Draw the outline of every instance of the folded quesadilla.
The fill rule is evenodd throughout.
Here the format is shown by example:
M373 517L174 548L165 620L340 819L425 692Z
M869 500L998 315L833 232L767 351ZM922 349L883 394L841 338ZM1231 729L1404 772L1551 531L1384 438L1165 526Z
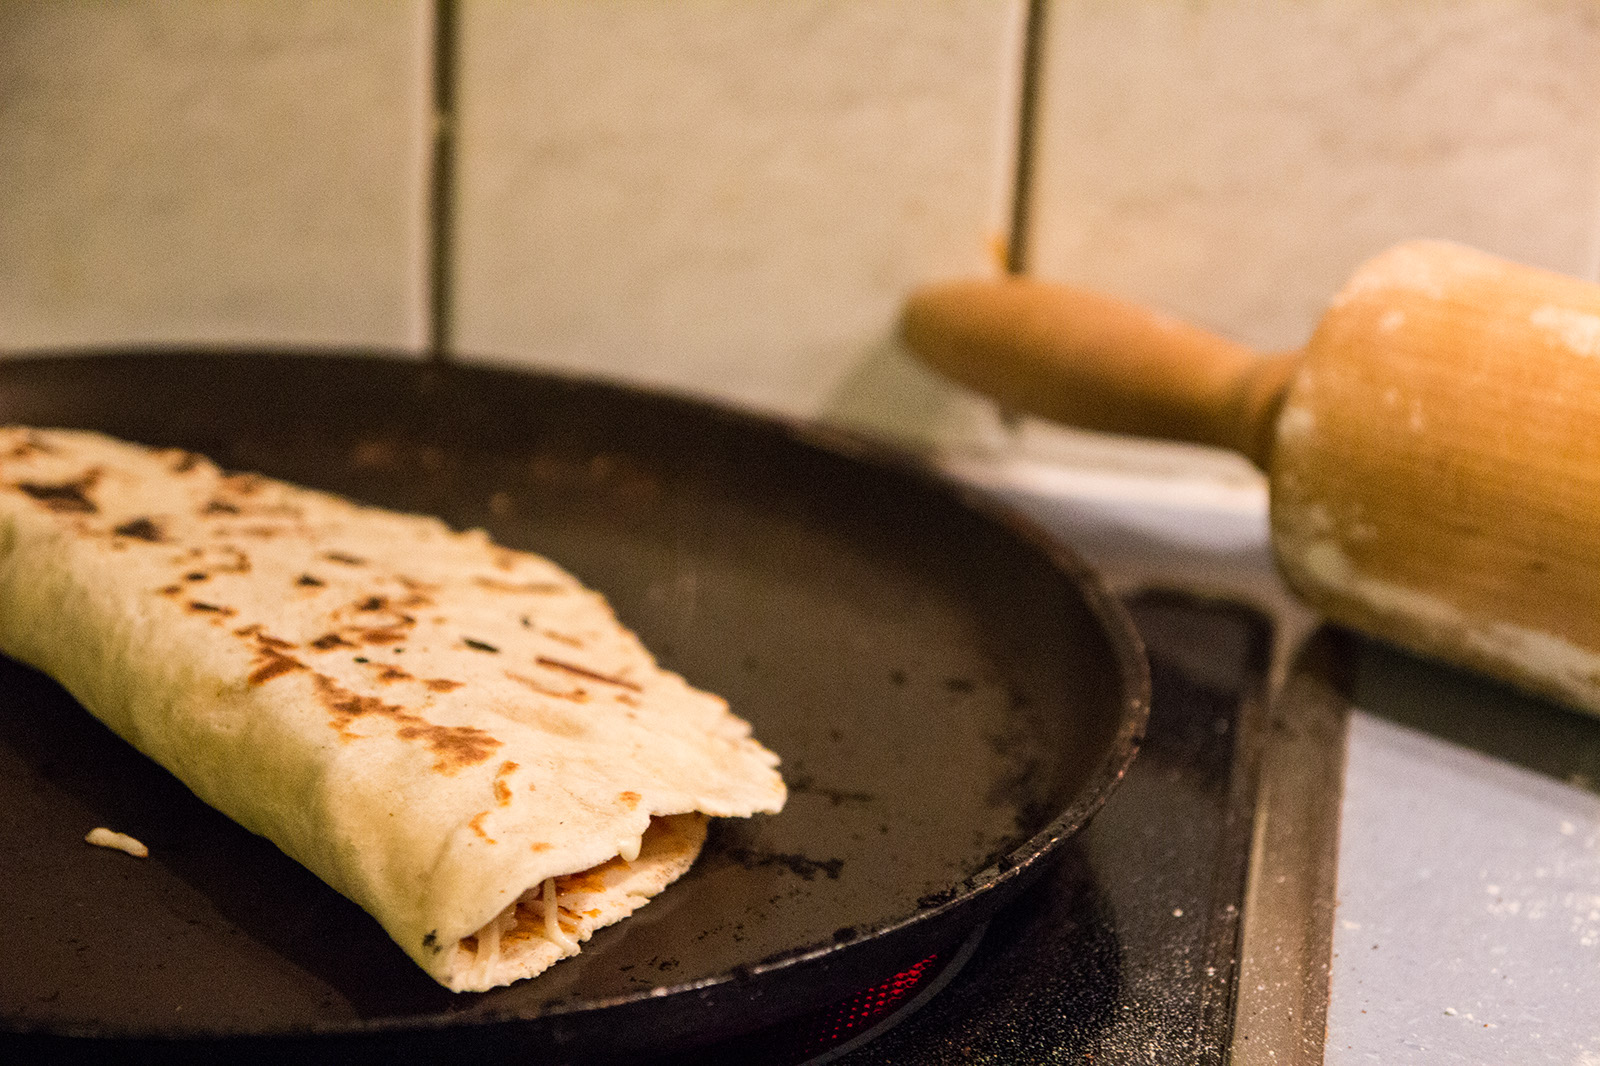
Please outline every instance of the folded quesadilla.
M622 919L687 870L705 839L706 818L779 811L786 798L776 759L722 701L662 669L598 596L545 558L495 545L482 531L455 532L436 519L384 511L255 475L225 473L197 454L144 448L86 432L0 428L0 650L53 676L109 727L182 779L201 799L272 842L371 913L418 964L451 990L483 990L536 974L578 950L595 929Z

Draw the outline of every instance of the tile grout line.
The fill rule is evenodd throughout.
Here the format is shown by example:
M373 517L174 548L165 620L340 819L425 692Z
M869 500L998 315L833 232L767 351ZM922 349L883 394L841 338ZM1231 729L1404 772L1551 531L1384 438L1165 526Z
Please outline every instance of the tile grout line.
M1029 229L1032 219L1032 201L1039 88L1041 71L1046 0L1027 0L1024 22L1014 167L1012 178L1012 198L1005 266L1008 274L1025 274L1029 265Z
M448 362L453 344L453 218L455 183L455 108L457 0L433 0L432 82L431 89L432 124L427 254L428 271L426 355L431 362Z

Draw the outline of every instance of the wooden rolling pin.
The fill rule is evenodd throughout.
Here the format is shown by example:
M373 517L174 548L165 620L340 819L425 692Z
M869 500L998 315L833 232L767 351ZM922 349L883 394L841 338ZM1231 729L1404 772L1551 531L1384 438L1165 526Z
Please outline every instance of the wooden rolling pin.
M1600 714L1600 285L1512 263L1442 241L1401 244L1362 266L1335 297L1303 352L1267 356L1121 301L1069 287L1022 279L941 284L914 293L904 314L904 337L914 352L944 373L1014 408L1083 427L1224 446L1245 454L1268 473L1273 549L1284 578L1305 601L1334 620Z

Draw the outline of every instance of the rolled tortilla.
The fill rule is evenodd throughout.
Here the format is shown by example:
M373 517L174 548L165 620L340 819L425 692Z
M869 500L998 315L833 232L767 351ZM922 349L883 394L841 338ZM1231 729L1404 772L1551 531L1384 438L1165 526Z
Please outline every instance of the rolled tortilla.
M527 977L572 954L595 929L623 918L689 868L705 837L705 818L779 811L786 798L776 759L722 701L661 668L597 595L542 557L497 546L481 531L455 532L434 518L388 512L254 475L227 474L190 452L152 450L82 431L0 428L0 651L48 672L112 729L182 779L200 798L279 847L368 911L424 970L452 990L482 990Z

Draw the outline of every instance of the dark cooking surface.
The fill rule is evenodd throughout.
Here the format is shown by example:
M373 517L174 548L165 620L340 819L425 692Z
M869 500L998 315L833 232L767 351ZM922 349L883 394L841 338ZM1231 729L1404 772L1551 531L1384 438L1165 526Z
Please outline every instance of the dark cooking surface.
M1271 630L1264 618L1241 608L1176 596L1150 595L1132 601L1133 615L1151 650L1153 693L1148 735L1139 759L1093 823L1071 843L1048 875L995 918L971 961L932 1003L871 1044L836 1061L838 1066L936 1066L1059 1062L1222 1065L1232 1038L1237 936L1242 916L1254 804L1250 755L1237 744L1243 731L1261 728L1260 705Z
M1076 564L918 479L798 444L781 428L638 394L507 374L251 359L20 366L0 375L0 420L100 426L134 439L201 449L236 468L261 470L393 507L428 511L552 556L603 592L667 665L728 698L784 760L793 795L783 816L718 824L704 857L681 883L540 979L475 997L448 994L417 970L362 913L268 846L197 803L176 782L116 740L48 682L7 662L0 671L0 846L9 864L0 897L11 930L0 971L0 1017L7 1028L184 1035L462 1025L576 1012L667 985L691 1009L734 989L745 997L734 1027L849 986L852 970L959 935L947 915L979 922L1019 879L1011 867L1046 849L1046 836L1077 828L1131 749L1127 645L1103 635L1121 617L1082 584ZM146 862L81 844L82 833L99 824L135 834L153 849ZM806 980L769 993L758 969L776 959ZM521 1048L572 1038L563 1021L519 1036ZM665 1040L694 1010L649 1016ZM597 1039L630 1039L613 1023Z

